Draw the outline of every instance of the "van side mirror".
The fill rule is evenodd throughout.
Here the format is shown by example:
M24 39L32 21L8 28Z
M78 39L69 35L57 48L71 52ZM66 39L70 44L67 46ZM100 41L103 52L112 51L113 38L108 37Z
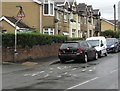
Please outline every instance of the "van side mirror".
M103 45L104 44L101 44L101 48Z

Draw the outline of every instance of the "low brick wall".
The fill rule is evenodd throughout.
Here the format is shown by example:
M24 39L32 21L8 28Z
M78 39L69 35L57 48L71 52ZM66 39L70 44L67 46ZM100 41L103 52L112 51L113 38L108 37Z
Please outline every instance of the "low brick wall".
M18 61L23 61L31 59L35 60L33 59L38 59L48 57L58 56L58 50L61 44L55 43L50 45L35 46L34 47L30 49L31 48L18 48L17 51L18 54L15 56L14 55L14 49L6 48L8 49L3 49L2 52L2 60L5 61L15 61L13 60Z

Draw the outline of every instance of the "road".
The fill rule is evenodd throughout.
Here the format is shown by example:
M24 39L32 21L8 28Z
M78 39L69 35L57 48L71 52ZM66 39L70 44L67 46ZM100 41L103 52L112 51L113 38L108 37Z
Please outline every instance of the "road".
M120 54L108 54L108 56L107 57L103 57L97 60L91 61L85 64L86 63L67 62L69 63L63 64L59 63L51 65L42 65L40 64L35 67L29 69L18 71L4 73L4 66L3 69L3 73L2 77L3 81L3 89L60 89L63 91L69 91L73 89L118 89L118 58L119 60L118 55Z

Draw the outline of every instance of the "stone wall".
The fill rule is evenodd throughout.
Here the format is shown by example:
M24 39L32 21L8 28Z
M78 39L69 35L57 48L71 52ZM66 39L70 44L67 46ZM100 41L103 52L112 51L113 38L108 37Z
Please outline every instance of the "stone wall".
M19 48L17 49L17 53L18 54L14 55L14 49L6 48L8 49L3 49L2 52L2 60L5 61L12 61L10 62L18 61L22 61L29 60L33 59L31 60L38 59L48 57L54 57L58 56L58 51L61 44L54 43L54 44L49 45L35 46L32 48Z

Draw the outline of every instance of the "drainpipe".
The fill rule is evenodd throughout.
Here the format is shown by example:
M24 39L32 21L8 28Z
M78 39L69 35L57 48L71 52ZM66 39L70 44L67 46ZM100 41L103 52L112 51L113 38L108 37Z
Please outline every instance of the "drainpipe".
M40 33L42 33L42 3L40 6Z

